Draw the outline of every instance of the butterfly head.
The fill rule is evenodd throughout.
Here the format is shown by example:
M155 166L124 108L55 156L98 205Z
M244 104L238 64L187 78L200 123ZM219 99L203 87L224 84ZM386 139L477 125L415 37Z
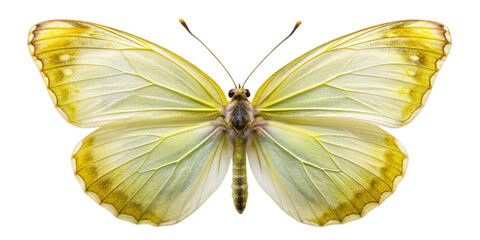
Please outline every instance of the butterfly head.
M233 100L240 99L248 99L249 96L250 98L250 91L248 89L240 88L233 88L228 92L228 96Z

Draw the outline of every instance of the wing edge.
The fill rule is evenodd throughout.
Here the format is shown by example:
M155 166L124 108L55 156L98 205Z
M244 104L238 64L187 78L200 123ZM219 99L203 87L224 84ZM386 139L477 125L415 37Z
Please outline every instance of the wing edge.
M44 66L43 62L39 59L35 53L35 48L36 50L35 44L33 43L36 38L35 32L40 25L47 22L43 22L34 25L31 28L28 35L28 43L27 41L29 51L32 58L39 71L44 82L47 88L48 94L50 97L53 103L55 108L62 117L69 123L75 126L80 126L70 120L65 112L59 107L57 98L53 91L50 88L50 80L47 76L43 71Z
M392 126L395 127L402 127L408 124L416 118L426 104L426 102L429 97L431 93L432 88L435 81L441 68L446 60L451 48L452 44L451 36L448 27L440 23L432 21L426 21L436 24L441 27L444 31L444 38L446 41L446 43L442 50L443 50L442 57L438 59L435 63L435 71L429 80L429 88L422 97L422 100L420 104L417 109L415 109L407 119L403 121L399 121L401 124L398 126Z

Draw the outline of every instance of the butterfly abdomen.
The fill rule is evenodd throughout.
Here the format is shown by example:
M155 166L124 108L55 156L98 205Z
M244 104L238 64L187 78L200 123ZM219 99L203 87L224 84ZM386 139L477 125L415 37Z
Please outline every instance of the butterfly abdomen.
M235 207L238 212L241 213L243 212L246 206L248 194L248 186L246 172L246 141L239 137L234 140L234 146L232 180L232 195Z
M248 194L248 187L246 173L246 145L251 133L254 120L254 109L252 105L249 101L244 89L234 89L235 93L231 96L232 100L227 104L225 112L225 124L227 133L234 147L233 157L232 186L232 195L235 208L239 213L243 212L246 206Z

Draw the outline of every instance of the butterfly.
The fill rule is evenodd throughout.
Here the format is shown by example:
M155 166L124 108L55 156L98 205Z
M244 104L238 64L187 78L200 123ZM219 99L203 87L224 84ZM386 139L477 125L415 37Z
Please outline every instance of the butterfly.
M248 157L249 165L257 182L282 210L300 222L318 226L346 222L359 218L381 203L393 192L405 173L408 157L400 142L378 126L400 127L412 121L425 104L435 79L450 49L451 39L447 26L432 21L410 20L391 22L367 28L330 41L302 55L276 72L262 84L250 102L250 91L239 85L228 92L229 101L217 83L195 66L174 53L153 43L122 31L92 23L69 20L51 20L34 25L29 33L28 46L57 110L69 123L82 128L99 127L75 146L72 162L75 175L87 194L119 218L136 223L167 225L179 222L194 212L219 186L226 174L232 161L232 194L235 207L240 214L245 209L248 195L246 162Z

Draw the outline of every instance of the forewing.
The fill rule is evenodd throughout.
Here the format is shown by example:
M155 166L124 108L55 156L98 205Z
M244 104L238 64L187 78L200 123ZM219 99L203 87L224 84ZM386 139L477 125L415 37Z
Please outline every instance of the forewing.
M451 41L448 29L443 24L427 21L408 20L388 23L368 28L339 38L318 47L297 58L270 77L261 87L253 99L253 104L258 107L259 114L267 119L286 120L301 119L313 122L320 117L345 117L374 122L390 126L402 126L412 120L423 106L428 96L434 80L450 49Z
M232 153L231 145L223 131L212 122L172 126L156 122L140 122L111 126L104 126L95 131L78 144L72 158L72 164L77 178L88 195L119 218L136 223L148 223L154 225L167 225L176 223L182 220L198 208L218 187L226 174Z
M217 84L203 72L179 56L157 45L127 33L107 27L91 23L67 20L55 20L39 23L32 28L29 35L29 47L31 54L41 73L56 107L65 119L73 124L83 127L91 127L132 118L131 117L199 120L212 119L220 113L220 107L226 104L226 98Z
M255 177L261 186L283 210L297 220L308 224L321 226L334 223L343 223L360 217L379 204L392 193L405 173L407 162L407 155L398 141L393 137L375 125L347 120L337 119L324 120L315 126L307 125L289 124L271 121L265 124L254 133L247 149L249 162Z

